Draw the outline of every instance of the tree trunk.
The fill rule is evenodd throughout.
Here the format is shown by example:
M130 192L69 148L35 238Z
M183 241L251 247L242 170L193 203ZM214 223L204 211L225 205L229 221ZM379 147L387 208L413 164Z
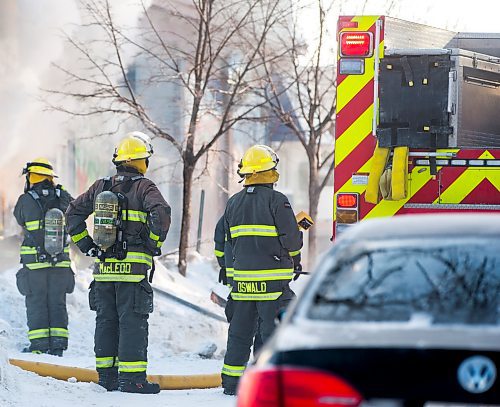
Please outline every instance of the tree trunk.
M309 214L315 223L317 220L318 208L320 195L317 164L316 157L313 153L309 158ZM308 268L312 268L316 261L316 232L317 226L312 226L307 233L309 234L308 239Z
M183 171L183 191L182 214L179 249L179 256L178 267L180 275L186 276L187 268L187 253L189 240L189 236L191 217L191 202L192 188L194 168L194 164L190 163L186 160L184 160Z

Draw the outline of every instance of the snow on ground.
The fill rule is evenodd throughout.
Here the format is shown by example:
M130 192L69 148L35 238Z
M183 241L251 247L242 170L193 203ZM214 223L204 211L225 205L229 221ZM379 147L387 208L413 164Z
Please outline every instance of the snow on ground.
M139 406L147 403L149 407L199 406L202 402L205 407L227 407L235 405L235 398L223 395L221 389L163 391L158 395L136 395L117 392L108 393L99 386L91 383L72 383L41 377L8 364L7 359L14 358L94 369L93 337L95 324L95 313L88 309L88 287L92 278L90 269L77 270L75 292L67 297L70 335L69 347L62 358L46 355L23 354L19 351L28 344L24 298L19 294L15 282L16 267L3 271L0 263L0 298L2 305L0 309L0 407L20 407L36 405L40 407L86 406L115 407ZM227 335L227 324L201 314L175 302L156 295L154 303L155 309L150 318L148 357L149 361L148 374L191 374L218 373L222 365ZM153 285L219 315L223 316L223 309L209 300L210 291L217 286L217 275L209 259L193 254L190 259L187 279L175 272L175 259L167 258L163 264L157 262ZM211 359L203 359L197 354L213 344L218 347Z

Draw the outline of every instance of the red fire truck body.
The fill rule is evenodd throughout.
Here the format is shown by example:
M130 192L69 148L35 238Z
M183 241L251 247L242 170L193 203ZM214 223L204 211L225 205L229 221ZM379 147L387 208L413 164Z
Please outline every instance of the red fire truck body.
M500 34L467 34L448 31L382 16L340 16L338 23L337 105L336 116L334 186L334 236L350 225L366 218L426 212L500 212Z

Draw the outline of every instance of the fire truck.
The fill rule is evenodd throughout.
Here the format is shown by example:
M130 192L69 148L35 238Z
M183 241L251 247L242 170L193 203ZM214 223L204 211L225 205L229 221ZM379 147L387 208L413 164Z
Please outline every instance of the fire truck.
M383 16L341 16L338 21L337 103L336 112L334 185L334 237L344 229L363 219L412 213L445 212L500 212L500 34L474 33L459 33Z

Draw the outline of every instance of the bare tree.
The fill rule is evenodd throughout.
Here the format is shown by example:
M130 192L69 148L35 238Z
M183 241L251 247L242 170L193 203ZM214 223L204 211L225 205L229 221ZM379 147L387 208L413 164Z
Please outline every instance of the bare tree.
M320 194L331 179L334 166L333 129L336 103L335 70L332 64L325 61L325 54L331 58L334 51L327 46L333 43L334 33L328 31L327 16L334 2L325 7L322 0L316 0L307 7L315 9L317 38L307 44L302 40L296 18L292 23L282 27L281 57L277 60L262 56L266 70L266 81L264 93L270 109L277 119L287 127L300 142L306 152L309 170L309 187L308 191L309 213L314 220L317 216ZM311 262L316 252L316 230L312 227L309 231L309 258ZM282 103L285 97L291 100L290 104Z
M97 53L90 41L68 36L69 42L83 60L85 68L76 72L62 66L58 66L69 78L64 88L50 91L60 96L73 98L80 102L77 108L69 108L66 103L52 103L53 108L75 116L110 116L139 122L153 135L167 141L177 152L182 163L183 197L178 267L181 274L186 275L186 261L191 220L191 205L192 189L196 165L239 121L252 119L254 113L263 103L248 103L247 94L254 81L258 81L262 62L259 51L271 29L289 11L280 6L280 0L155 0L149 8L142 2L143 25L131 32L118 24L108 0L81 0L86 19L81 28L97 33L96 39L101 45ZM181 88L185 96L183 125L177 132L160 123L154 116L128 72L131 60L140 60L149 66L151 71L144 86L154 86L167 83ZM217 124L201 129L201 124L208 118Z

